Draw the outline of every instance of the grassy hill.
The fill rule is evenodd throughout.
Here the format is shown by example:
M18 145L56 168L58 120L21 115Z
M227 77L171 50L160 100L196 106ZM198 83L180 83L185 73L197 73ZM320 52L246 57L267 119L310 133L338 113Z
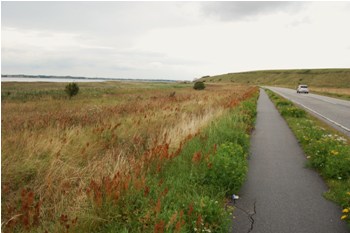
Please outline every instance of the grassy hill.
M240 84L265 85L273 85L280 86L295 87L299 84L307 84L314 87L322 87L345 88L350 88L350 69L303 69L301 70L276 70L256 71L237 73L231 73L214 76L207 76L200 79L201 81L210 82L228 82Z

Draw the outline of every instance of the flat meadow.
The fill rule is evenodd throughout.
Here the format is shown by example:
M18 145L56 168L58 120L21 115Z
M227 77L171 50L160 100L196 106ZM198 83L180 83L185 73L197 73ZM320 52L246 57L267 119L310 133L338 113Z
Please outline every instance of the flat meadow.
M215 232L226 232L230 211L225 206L225 197L238 190L245 177L249 135L254 123L258 88L242 85L208 84L205 90L197 91L192 88L193 84L172 83L101 82L97 83L79 83L80 93L69 100L64 91L65 83L2 83L1 91L2 99L1 105L2 129L1 148L2 226L3 232L194 232L198 231ZM236 156L228 170L234 179L227 181L217 175L225 171L225 160L228 156ZM218 184L218 178L224 182Z

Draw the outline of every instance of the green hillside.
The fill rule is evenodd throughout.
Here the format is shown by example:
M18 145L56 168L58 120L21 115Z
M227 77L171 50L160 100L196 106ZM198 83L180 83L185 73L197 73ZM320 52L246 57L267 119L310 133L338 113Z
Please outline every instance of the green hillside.
M201 81L210 82L228 82L240 84L267 85L285 86L294 87L300 84L307 84L311 86L318 87L350 88L350 69L303 69L301 70L276 70L256 71L237 73L231 73L214 76L207 76L200 79Z

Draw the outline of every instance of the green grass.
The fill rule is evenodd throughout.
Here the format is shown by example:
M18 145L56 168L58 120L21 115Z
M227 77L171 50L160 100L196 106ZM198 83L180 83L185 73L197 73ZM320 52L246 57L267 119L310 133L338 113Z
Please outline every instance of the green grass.
M266 85L283 86L287 87L296 88L300 84L306 84L312 87L325 87L346 88L350 88L350 69L302 69L300 70L276 70L256 71L237 73L231 73L213 76L200 79L201 81L210 82L227 82L240 84L261 85Z
M349 139L344 136L340 136L337 132L327 127L317 119L313 117L303 110L297 107L291 102L286 100L267 89L267 92L281 114L285 119L300 143L307 157L308 162L307 165L312 168L318 171L325 180L328 185L329 189L325 194L327 198L339 204L343 209L343 218L349 225L350 221L350 214L346 212L350 211L350 148Z
M19 101L23 102L41 99L68 99L67 95L64 90L67 83L57 83L37 82L29 83L3 82L1 85L1 95L2 101ZM72 98L84 99L89 98L99 99L105 95L124 94L132 93L134 89L139 89L140 94L142 94L142 90L155 89L166 89L191 87L191 84L177 83L172 84L166 83L128 82L121 82L113 81L115 82L77 83L80 89L78 95Z

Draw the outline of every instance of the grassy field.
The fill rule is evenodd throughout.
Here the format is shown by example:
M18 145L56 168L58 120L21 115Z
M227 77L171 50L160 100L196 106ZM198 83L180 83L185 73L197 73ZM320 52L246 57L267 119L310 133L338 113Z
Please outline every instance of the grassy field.
M271 91L267 90L267 92L271 99L275 104L280 113L284 117L300 143L308 159L308 166L318 171L328 184L329 191L324 195L329 199L339 204L343 209L342 220L347 221L350 227L350 143L349 139L341 135L337 132L307 113L303 110L297 107L292 103L284 99Z
M246 170L246 157L249 141L249 134L254 122L257 92L257 88L237 85L210 84L204 91L194 91L191 84L101 82L101 83L79 83L81 93L69 100L64 91L64 83L2 83L2 181L2 229L6 232L21 231L42 232L117 232L159 232L193 232L198 231L226 232L230 211L224 208L224 197L238 190L244 179ZM232 162L225 166L227 159Z
M284 70L256 71L237 73L232 73L219 75L203 78L200 80L208 82L226 82L243 84L260 85L265 85L282 86L286 87L295 88L300 84L306 84L312 87L337 88L350 88L350 69L306 69L302 70Z

